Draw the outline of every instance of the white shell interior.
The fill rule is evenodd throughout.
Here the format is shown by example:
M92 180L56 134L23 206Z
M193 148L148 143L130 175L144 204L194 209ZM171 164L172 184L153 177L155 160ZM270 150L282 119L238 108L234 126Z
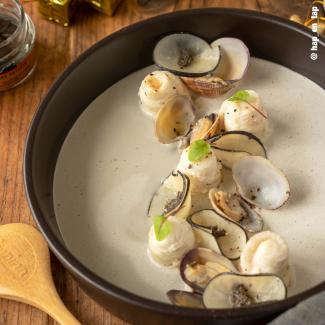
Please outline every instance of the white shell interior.
M147 255L147 233L151 223L146 217L146 209L152 194L159 184L177 164L179 156L175 147L158 143L154 136L154 122L139 109L137 95L141 80L155 67L148 67L128 76L108 89L92 102L76 122L65 141L57 162L54 183L55 212L62 236L68 248L83 264L109 282L138 295L160 301L168 301L165 292L170 289L185 289L177 269L163 269L150 262ZM325 217L325 154L324 149L325 91L306 78L282 66L252 57L248 73L234 91L241 89L253 89L259 93L270 118L273 130L266 146L269 157L287 176L291 186L291 197L285 206L275 211L263 211L265 226L283 236L289 246L291 261L296 274L296 285L289 291L289 295L301 292L325 280ZM197 99L198 111L202 115L208 106L210 111L218 110L222 101L232 94L228 93L217 99Z
M220 47L221 57L219 64L214 74L224 80L237 80L241 78L245 72L248 64L250 56L249 51L244 43L240 40L235 38L230 38L227 37L218 39L211 44L212 48Z
M163 68L174 71L190 73L205 73L213 71L217 67L220 57L220 52L218 47L212 49L207 42L194 35L185 33L178 33L169 35L160 40L153 51L154 62ZM192 50L190 51L193 56L192 61L188 66L180 67L178 62L181 48Z

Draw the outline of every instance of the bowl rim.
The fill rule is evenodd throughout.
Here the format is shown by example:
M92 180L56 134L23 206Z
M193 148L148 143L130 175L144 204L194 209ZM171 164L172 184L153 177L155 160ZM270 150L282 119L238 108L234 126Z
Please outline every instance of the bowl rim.
M171 12L160 15L134 23L119 30L107 36L90 47L78 57L59 75L50 88L35 113L30 125L25 144L23 166L24 185L26 197L34 219L40 231L45 238L51 250L65 267L73 274L86 283L94 287L103 293L123 302L155 312L176 316L197 317L225 318L230 319L242 318L253 312L257 316L267 313L274 313L280 310L288 309L303 300L319 292L325 290L325 281L307 290L278 302L271 302L261 305L257 305L235 309L199 309L174 306L170 304L157 301L142 297L116 286L97 275L78 260L61 242L54 233L43 215L35 193L32 175L32 161L34 141L40 121L51 99L63 82L69 75L73 71L90 56L99 49L107 45L112 41L123 36L131 30L136 30L154 22L158 22L167 18L175 18L186 15L217 14L225 14L237 16L249 16L259 20L264 20L288 28L305 36L312 38L313 34L308 28L295 22L273 15L252 10L229 8L198 8ZM319 36L319 45L325 46L325 37Z

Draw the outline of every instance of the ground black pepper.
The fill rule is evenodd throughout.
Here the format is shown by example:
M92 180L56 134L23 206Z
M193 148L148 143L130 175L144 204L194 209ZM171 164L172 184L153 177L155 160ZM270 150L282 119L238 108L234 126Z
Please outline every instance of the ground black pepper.
M240 307L252 304L252 299L248 294L246 287L242 284L238 284L233 287L231 292L230 295L230 300L233 308L234 307Z

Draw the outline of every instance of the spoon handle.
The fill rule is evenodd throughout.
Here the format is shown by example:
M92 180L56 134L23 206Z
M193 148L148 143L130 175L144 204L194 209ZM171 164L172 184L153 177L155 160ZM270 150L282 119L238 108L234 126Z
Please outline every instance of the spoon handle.
M9 294L1 294L0 297L1 298L12 300L31 305L43 311L49 315L55 320L62 325L81 325L81 324L66 307L63 303L55 291L52 296L47 299L45 298L41 301L36 301L24 298Z
M81 325L81 324L72 314L65 306L59 297L52 297L51 302L50 300L49 303L42 304L44 305L39 307L53 318L59 323L62 325Z
M36 229L31 226L23 224L8 224L0 226L0 297L18 301L29 304L44 311L51 316L62 325L80 325L80 323L69 311L62 302L54 284L51 270L49 250L47 244L42 236Z

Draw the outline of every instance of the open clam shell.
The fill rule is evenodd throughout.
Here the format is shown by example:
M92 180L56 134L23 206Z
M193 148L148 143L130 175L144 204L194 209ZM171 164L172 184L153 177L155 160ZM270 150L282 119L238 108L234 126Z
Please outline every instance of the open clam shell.
M202 299L202 295L194 292L183 291L179 290L168 290L167 295L170 300L174 305L183 307L194 308L204 308L203 302Z
M203 96L210 97L216 97L228 91L234 87L235 83L242 79L246 72L249 64L250 54L248 49L242 41L236 38L220 38L211 44L211 48L219 48L221 53L221 58L217 68L213 72L211 75L199 78L195 78L183 77L182 79L191 90Z
M164 181L154 193L152 198L149 204L147 213L148 217L153 217L159 215L163 215L166 217L173 215L185 219L189 215L191 207L190 181L188 177L179 171L171 173Z
M155 124L155 134L159 142L166 144L170 143L175 142L185 137L190 131L193 124L195 120L194 108L192 104L191 100L184 96L177 95L168 99L164 106L162 106L157 114Z
M194 248L185 255L182 260L180 266L180 273L183 280L186 284L190 286L193 290L197 292L202 293L209 282L213 278L217 275L224 272L238 272L237 270L230 260L223 256L209 249L205 248Z
M204 116L197 121L193 127L190 136L190 143L200 139L204 139L205 140L214 136L220 132L222 128L222 116L218 115L219 114L212 113L212 114Z
M236 308L254 304L285 299L287 294L287 290L286 287L281 279L275 275L271 274L245 275L230 273L223 273L218 275L210 281L203 293L203 302L206 308L214 308L218 309L223 308Z
M218 159L220 160L223 166L231 169L235 163L244 157L252 155L253 156L258 156L267 157L266 150L261 140L254 135L248 132L244 131L229 131L217 135L207 140L214 150Z
M268 160L259 156L246 156L234 163L232 170L232 174L238 193L244 200L253 205L268 210L273 210L279 208L287 201L290 195L290 187L287 179L283 172L276 167Z
M221 58L220 63L214 73L224 80L226 80L233 83L243 78L249 66L250 54L249 50L245 44L239 38L224 37L217 40L210 44L212 48L219 48L221 52Z
M180 77L183 81L191 90L200 95L205 97L209 97L213 98L221 95L233 88L233 84L230 82L222 79L216 75L212 74L212 75L196 78L184 77Z
M194 213L187 218L187 220L190 224L196 236L199 246L202 247L208 248L215 251L232 260L238 259L248 239L245 230L240 225L221 215L220 215L215 211L211 209L205 209Z
M171 72L177 75L184 76L199 77L207 74L215 70L219 62L220 56L220 52L218 47L213 48L205 41L199 37L188 33L175 33L162 38L155 46L153 54L153 59L157 66L163 69Z
M228 209L223 205L226 204L227 206L227 202L221 202L218 194L219 192L221 192L214 188L209 191L209 199L212 206L217 213L229 219L238 224L247 231L253 233L261 231L263 228L264 223L262 218L260 214L253 207L248 204L237 194L233 194L236 198L238 203L241 214L239 218L234 219L234 217L230 210L234 208L229 205Z

